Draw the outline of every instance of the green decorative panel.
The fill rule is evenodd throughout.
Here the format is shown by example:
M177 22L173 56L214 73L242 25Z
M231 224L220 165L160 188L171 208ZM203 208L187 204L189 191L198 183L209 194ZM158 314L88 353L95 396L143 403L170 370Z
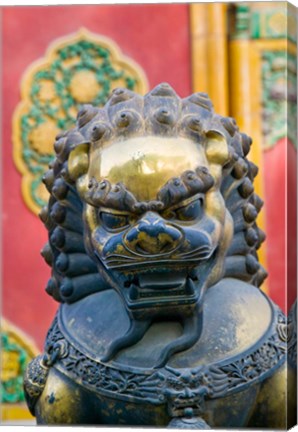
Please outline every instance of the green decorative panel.
M23 376L28 360L28 356L25 350L15 343L12 343L9 339L8 335L4 333L1 337L2 360L4 364L4 369L2 370L1 389L1 403L10 403L23 402L25 399L23 389Z
M117 87L124 87L142 93L147 92L147 81L141 68L129 59L125 58L114 43L106 39L93 34L83 29L76 34L54 42L43 59L29 67L22 82L22 100L15 113L13 127L14 155L15 163L23 175L22 190L24 199L29 208L36 213L45 205L48 197L47 192L42 182L42 177L53 157L53 145L56 135L63 130L68 129L74 126L77 113L82 104L92 104L96 106L102 106L106 101L111 91Z
M245 2L241 3L236 3L232 14L233 16L233 22L231 36L235 38L262 39L281 39L285 38L290 40L295 43L297 38L297 19L295 7L286 2L262 2L248 3Z
M1 391L0 400L1 404L11 405L14 404L24 402L25 399L23 389L23 376L27 365L38 352L32 341L28 340L27 336L23 334L20 330L13 326L3 319L1 321L1 380L0 387Z
M264 147L269 148L273 146L278 140L284 137L288 137L292 143L296 143L297 127L296 118L297 120L297 85L296 56L290 54L284 51L267 51L262 54L262 91L263 123Z

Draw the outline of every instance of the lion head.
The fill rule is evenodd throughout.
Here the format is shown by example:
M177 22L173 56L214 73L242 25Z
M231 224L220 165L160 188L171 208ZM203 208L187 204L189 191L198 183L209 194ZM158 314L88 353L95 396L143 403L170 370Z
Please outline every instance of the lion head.
M222 117L214 113L211 102L206 94L198 93L181 100L171 87L164 82L143 97L126 89L115 89L104 108L86 106L79 112L75 128L58 136L55 144L56 158L43 179L51 195L48 206L42 211L41 216L49 231L50 240L42 254L54 270L46 290L59 301L73 302L93 292L109 288L115 289L123 300L132 321L146 322L171 316L181 320L196 329L189 338L192 344L200 332L200 315L205 291L226 276L242 279L259 287L267 274L259 263L256 251L265 237L255 222L263 203L254 192L253 181L258 168L246 158L252 139L239 131L234 119Z

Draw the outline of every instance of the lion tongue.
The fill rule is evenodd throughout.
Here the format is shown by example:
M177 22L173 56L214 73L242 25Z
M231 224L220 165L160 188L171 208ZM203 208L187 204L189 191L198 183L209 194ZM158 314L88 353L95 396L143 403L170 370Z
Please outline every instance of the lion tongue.
M183 287L185 283L186 275L177 273L176 274L170 273L153 273L151 274L144 274L139 276L139 285L141 289L164 290L175 289Z

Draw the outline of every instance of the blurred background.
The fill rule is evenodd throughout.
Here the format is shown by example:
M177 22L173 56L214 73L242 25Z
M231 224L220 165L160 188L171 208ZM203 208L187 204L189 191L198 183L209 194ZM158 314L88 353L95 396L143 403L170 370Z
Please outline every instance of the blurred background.
M161 82L168 82L182 98L198 90L208 93L218 114L235 117L241 130L254 138L250 157L260 168L255 188L265 203L258 222L268 237L260 252L260 260L270 273L262 289L286 312L294 301L296 293L296 34L296 9L285 2L242 2L228 4L218 3L78 6L2 7L2 107L2 308L1 415L4 422L27 422L31 417L25 405L22 387L22 376L27 363L33 356L42 351L43 342L58 305L44 290L51 271L39 254L47 239L47 233L37 215L47 200L47 193L41 181L42 176L53 156L53 141L59 131L72 127L79 107L83 103L104 104L112 88L124 86L143 94Z

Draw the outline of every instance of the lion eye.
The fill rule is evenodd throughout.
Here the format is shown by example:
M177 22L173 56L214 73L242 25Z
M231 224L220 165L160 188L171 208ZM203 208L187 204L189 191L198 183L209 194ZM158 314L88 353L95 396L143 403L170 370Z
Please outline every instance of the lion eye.
M197 219L202 216L203 208L203 200L204 199L200 198L195 201L194 201L187 205L186 206L175 209L175 214L176 218L182 221L192 221Z
M111 213L103 212L101 211L99 215L100 215L100 219L102 223L106 228L110 229L114 229L121 228L127 226L129 222L128 220L128 216L126 215L116 215Z

